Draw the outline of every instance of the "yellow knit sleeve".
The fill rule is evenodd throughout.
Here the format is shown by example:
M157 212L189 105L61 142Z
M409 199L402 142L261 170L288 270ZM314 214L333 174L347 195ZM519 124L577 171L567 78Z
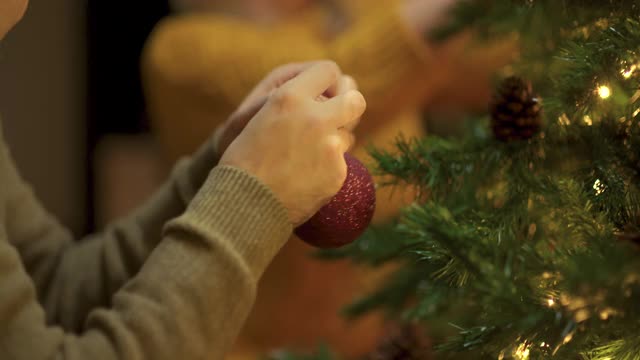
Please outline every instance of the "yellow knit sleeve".
M170 156L174 158L193 151L231 113L244 97L270 70L284 63L328 58L337 62L345 72L355 77L368 101L369 109L360 127L360 135L374 127L376 123L417 105L428 82L426 78L432 56L419 38L406 28L397 11L396 2L382 2L377 5L373 3L368 11L357 18L350 28L334 39L328 41L319 37L312 23L305 27L284 25L268 29L230 18L213 14L182 15L166 19L157 27L149 40L143 58L143 80L149 112L156 132Z

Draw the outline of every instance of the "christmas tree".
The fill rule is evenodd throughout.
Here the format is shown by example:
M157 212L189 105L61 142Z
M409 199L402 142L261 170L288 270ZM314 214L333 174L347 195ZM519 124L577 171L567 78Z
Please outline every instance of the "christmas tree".
M640 360L640 5L630 0L480 0L461 3L455 10L454 21L430 36L444 38L469 29L482 38L491 40L516 36L520 48L518 60L496 75L496 93L485 115L470 118L468 132L460 138L399 139L396 152L372 151L378 171L391 177L389 185L415 188L419 196L394 225L369 230L365 236L349 247L323 253L326 258L349 258L375 267L395 263L395 272L373 293L346 307L348 317L381 310L397 321L423 328L430 336L436 359L559 359ZM419 358L412 355L396 355L384 343L372 359ZM316 358L331 358L326 350Z

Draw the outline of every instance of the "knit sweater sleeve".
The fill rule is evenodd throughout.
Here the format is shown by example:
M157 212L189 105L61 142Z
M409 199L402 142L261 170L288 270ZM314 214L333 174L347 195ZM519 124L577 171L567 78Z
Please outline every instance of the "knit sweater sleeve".
M323 39L307 28L285 24L274 28L267 28L215 14L189 14L170 17L157 26L149 40L143 56L143 80L148 106L156 131L172 156L192 151L203 138L201 134L209 131L228 116L252 87L272 69L285 63L329 58L336 61L345 72L355 77L369 105L366 117L360 125L359 131L366 131L377 122L416 106L429 85L425 73L430 67L433 56L424 43L403 21L396 1L377 1L370 5L369 10L357 17L349 28L332 40Z
M19 178L7 157L0 156L1 210L0 228L0 358L16 360L64 359L69 360L205 359L222 359L240 329L254 301L257 281L268 264L287 239L291 231L286 211L269 189L255 178L240 170L229 167L217 167L208 176L186 210L182 205L189 192L178 180L169 182L149 206L102 233L80 242L73 242L68 235L42 208L26 185ZM161 231L163 219L174 217L165 228Z
M4 160L3 175L8 185L5 205L7 209L6 229L10 240L19 252L29 274L35 283L39 299L45 307L48 322L58 324L68 330L79 330L90 310L100 306L109 306L112 295L137 272L160 240L164 224L184 212L186 207L218 160L209 141L190 159L185 158L177 164L170 178L149 201L130 215L109 225L102 231L75 242L72 234L42 207L30 187L20 176L6 148L0 138L1 153Z

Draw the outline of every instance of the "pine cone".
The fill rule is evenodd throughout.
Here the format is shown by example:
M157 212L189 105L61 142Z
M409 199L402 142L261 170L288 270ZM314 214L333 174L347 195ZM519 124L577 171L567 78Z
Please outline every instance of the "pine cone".
M490 105L490 111L492 118L491 124L494 135L497 139L507 142L517 140L526 140L532 138L536 133L540 131L542 124L542 108L540 100L533 92L532 87L530 83L518 77L509 77L503 81L498 90L494 96Z
M408 325L401 328L396 334L389 337L382 342L375 352L368 356L366 360L429 360L430 358L428 349L423 338L420 337L417 329L413 326Z

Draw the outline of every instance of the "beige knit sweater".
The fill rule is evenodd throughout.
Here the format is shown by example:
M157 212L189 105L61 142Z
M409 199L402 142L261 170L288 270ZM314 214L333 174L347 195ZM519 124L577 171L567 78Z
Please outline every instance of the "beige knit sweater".
M136 360L140 359L171 360L221 359L229 348L248 314L254 300L257 282L265 268L292 233L286 210L267 187L243 171L229 167L213 167L217 161L211 146L206 145L190 160L184 160L176 166L170 179L147 204L130 216L83 240L77 241L44 209L18 174L0 133L0 360Z

